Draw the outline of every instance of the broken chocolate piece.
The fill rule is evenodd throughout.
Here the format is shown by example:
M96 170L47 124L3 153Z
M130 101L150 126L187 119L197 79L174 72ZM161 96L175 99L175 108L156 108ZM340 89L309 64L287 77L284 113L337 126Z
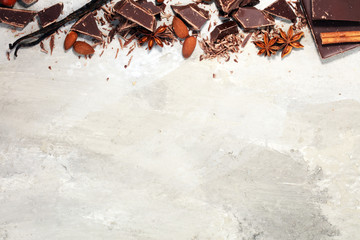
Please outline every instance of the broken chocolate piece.
M233 34L237 34L239 31L238 27L236 22L232 21L228 21L217 26L215 28L210 34L210 40L211 42L215 42L216 40L221 39L228 35Z
M216 5L221 11L225 13L229 13L233 10L237 9L242 1L243 0L215 0Z
M313 37L317 48L319 53L322 58L328 58L347 51L355 48L360 46L360 44L352 43L348 43L328 45L322 45L321 40L320 33L326 32L347 31L360 31L360 23L356 22L331 21L313 21L312 16L311 0L301 0L302 5L305 11L305 14Z
M9 25L21 28L23 28L29 23L33 20L37 13L35 11L23 10L7 8L4 8L0 7L0 22Z
M272 17L266 14L262 11L254 7L246 7L244 8L240 8L235 12L232 15L232 16L236 22L237 22L246 30L254 29L262 27L270 26L275 24L275 23Z
M77 21L71 28L72 31L75 31L82 34L90 36L100 41L102 41L102 34L98 27L93 13L89 13Z
M116 3L114 7L114 11L119 14L131 21L138 24L139 25L152 32L154 32L154 31L156 27L156 20L154 15L148 10L142 7L137 3L132 0L123 0L117 3Z
M135 3L137 3L142 7L146 9L150 12L155 16L161 14L159 13L163 12L162 8L159 8L161 7L155 5L154 3L150 2L149 2L146 0L140 0Z
M175 6L173 5L171 6L174 12L183 20L188 24L189 24L191 28L197 31L199 31L204 24L209 20L209 12L199 7L194 3L189 4L181 6Z
M41 26L41 27L45 27L56 21L60 15L63 9L63 3L59 3L47 8L43 9L42 11L38 12L39 22Z
M351 21L360 21L360 0L312 0L312 16L313 20L330 20Z
M240 3L240 7L246 7L253 6L257 5L260 1L261 0L244 0Z
M287 0L277 0L266 8L265 7L264 11L272 15L274 15L278 17L286 19L291 20L291 21L296 20L296 16L294 12L290 6L286 1Z

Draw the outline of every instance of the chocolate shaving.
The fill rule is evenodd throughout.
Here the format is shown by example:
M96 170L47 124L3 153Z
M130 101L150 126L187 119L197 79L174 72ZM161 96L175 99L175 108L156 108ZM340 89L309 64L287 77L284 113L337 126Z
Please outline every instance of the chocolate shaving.
M54 47L55 47L55 39L54 35L51 35L49 43L50 49L50 54L52 55Z
M226 59L224 60L229 62L231 53L238 53L242 42L242 40L240 36L236 34L230 34L222 39L217 41L214 43L207 39L199 41L199 46L203 49L204 53L204 54L200 56L200 61L204 60L205 59L212 59L217 58L218 60L222 59Z

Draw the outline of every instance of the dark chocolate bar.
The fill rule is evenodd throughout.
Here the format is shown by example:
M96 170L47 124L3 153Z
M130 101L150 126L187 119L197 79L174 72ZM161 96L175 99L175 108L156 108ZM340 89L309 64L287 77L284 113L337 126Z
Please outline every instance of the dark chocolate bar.
M209 12L199 7L194 3L189 4L181 6L175 6L173 5L171 6L174 12L182 19L188 24L189 24L192 29L199 31L204 24L209 20Z
M254 7L243 7L245 8L240 8L235 12L231 15L237 23L246 30L254 29L262 27L270 26L275 24L274 20L273 18L262 11Z
M102 34L98 27L93 13L89 13L77 21L71 28L71 30L82 34L90 36L100 41L102 41Z
M210 38L211 42L215 42L216 40L221 39L228 35L233 34L237 34L239 31L237 24L235 21L229 21L216 26L215 28L210 34Z
M312 16L313 20L330 20L351 21L360 21L360 0L312 0Z
M33 20L37 13L35 11L23 10L7 8L4 8L0 7L0 22L9 25L21 28L23 28L29 23Z
M305 11L305 14L313 37L317 48L319 53L322 58L328 58L347 51L355 48L360 46L360 44L356 43L348 43L329 45L322 45L321 40L320 33L326 32L349 31L360 31L360 23L356 22L332 21L313 21L312 16L311 0L301 0L302 5Z
M115 12L121 15L131 21L138 24L139 25L152 32L154 32L154 31L156 27L156 20L154 15L148 10L142 7L137 3L132 0L124 0L117 2L113 8Z
M215 0L215 3L218 8L223 12L225 13L229 13L233 10L237 9L242 1L243 0Z
M41 27L45 27L56 21L60 15L63 9L63 3L59 3L47 8L43 9L42 11L38 12L39 22Z
M158 15L162 12L163 12L162 8L159 8L161 7L155 5L154 3L150 2L149 2L146 0L138 0L137 3L142 7L146 9L151 12L154 16Z
M291 20L291 21L296 20L296 15L286 0L278 0L276 1L264 9L264 11L272 15L274 15L278 17L286 19Z

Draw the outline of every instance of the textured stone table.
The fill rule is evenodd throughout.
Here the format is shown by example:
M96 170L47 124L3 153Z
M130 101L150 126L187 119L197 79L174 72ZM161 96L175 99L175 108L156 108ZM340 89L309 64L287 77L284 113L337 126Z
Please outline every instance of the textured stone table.
M120 239L125 240L167 240L171 239L206 240L234 239L255 240L354 240L360 236L360 84L359 49L324 62L319 59L309 32L305 29L304 50L295 51L283 60L278 56L270 60L256 55L257 49L250 43L239 57L239 62L219 63L215 61L199 61L200 49L188 60L182 60L179 43L172 48L154 49L149 54L143 49L135 49L131 65L125 70L124 66L129 61L124 50L115 61L116 42L99 58L98 53L91 60L79 59L70 52L65 54L61 46L64 36L58 35L53 55L41 53L38 47L21 51L18 58L9 62L4 55L0 62L0 240L76 239L81 240ZM14 33L1 26L0 52L5 52L8 43L14 39ZM65 13L85 2L64 1ZM50 2L45 0L34 5L33 9L49 6Z

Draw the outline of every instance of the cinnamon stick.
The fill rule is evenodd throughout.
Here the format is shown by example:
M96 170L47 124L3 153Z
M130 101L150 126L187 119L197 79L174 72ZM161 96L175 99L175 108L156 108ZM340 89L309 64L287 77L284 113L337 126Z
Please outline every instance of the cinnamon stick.
M341 43L360 42L360 31L348 31L344 32L330 32L320 33L320 36L322 41L322 45L334 44Z

